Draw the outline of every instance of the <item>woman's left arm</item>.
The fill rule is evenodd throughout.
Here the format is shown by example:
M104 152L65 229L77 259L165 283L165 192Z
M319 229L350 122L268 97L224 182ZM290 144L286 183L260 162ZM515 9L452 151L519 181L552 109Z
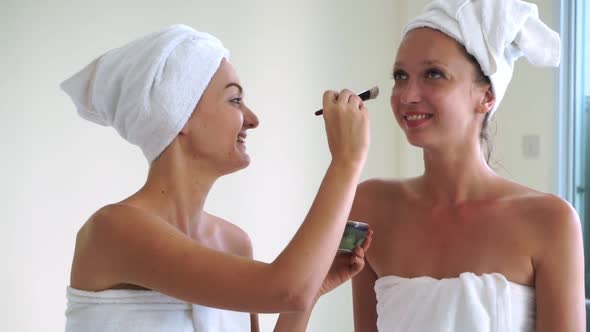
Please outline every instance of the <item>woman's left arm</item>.
M309 307L302 311L291 312L287 313L282 313L280 314L274 329L274 332L280 332L287 331L291 332L306 331L306 330L311 313L314 306L317 301L317 298Z
M256 314L252 314L250 315L251 323L251 332L259 332L259 326L258 315Z
M232 244L230 252L232 252L240 256L245 257L249 259L254 259L253 251L253 247L250 238L248 234L237 226L233 226L228 229L228 235L227 241ZM250 320L251 332L260 332L258 313L250 313Z
M580 220L575 210L566 202L554 196L549 196L539 214L541 241L538 251L533 258L533 263L535 270L536 308L536 331L541 332L559 331L566 332L584 332L586 324L585 310L584 261L583 244Z
M355 248L353 253L349 254L337 254L323 283L318 294L312 304L306 309L301 311L282 313L280 314L273 332L293 332L306 331L309 319L313 308L318 299L323 295L338 287L356 275L364 268L365 262L365 253L370 246L372 241L373 231L369 230L367 237L362 245Z

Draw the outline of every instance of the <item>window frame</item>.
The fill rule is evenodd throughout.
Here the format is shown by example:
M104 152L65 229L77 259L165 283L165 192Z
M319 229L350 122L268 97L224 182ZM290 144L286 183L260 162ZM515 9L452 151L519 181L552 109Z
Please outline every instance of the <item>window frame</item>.
M557 195L569 201L579 213L584 237L584 250L587 254L590 249L590 221L590 212L584 208L584 194L590 195L590 188L584 188L585 176L584 171L590 171L590 165L582 166L584 156L583 145L584 130L583 129L585 117L583 113L590 109L590 96L585 96L583 79L584 79L584 66L590 66L590 62L584 63L584 49L583 38L585 33L590 34L589 28L584 21L588 4L584 4L584 0L562 1L559 8L562 45L562 58L559 75L559 95L557 120L556 191ZM586 300L587 317L590 312L590 299L587 295ZM585 279L589 277L588 267L585 267ZM590 84L590 78L586 78L586 84Z

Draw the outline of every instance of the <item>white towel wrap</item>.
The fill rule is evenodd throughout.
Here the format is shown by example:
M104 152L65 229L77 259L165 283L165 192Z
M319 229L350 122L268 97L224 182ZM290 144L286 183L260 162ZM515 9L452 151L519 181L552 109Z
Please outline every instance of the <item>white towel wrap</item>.
M249 314L206 307L187 303L154 291L134 290L109 290L97 292L83 291L68 287L67 292L68 305L66 312L66 332L182 332L250 332Z
M83 118L101 125L114 127L121 136L131 143L139 146L150 164L173 140L185 124L215 72L219 68L222 58L229 58L229 52L218 39L206 33L197 31L185 25L174 25L133 41L120 48L111 50L93 61L83 69L61 84L61 88L69 95L75 104L78 112Z
M438 280L430 277L404 278L395 276L385 276L378 279L374 285L378 303L377 307L378 319L377 324L379 332L531 332L535 330L535 293L533 288L511 282L499 273L485 274L479 276L465 271L459 277Z

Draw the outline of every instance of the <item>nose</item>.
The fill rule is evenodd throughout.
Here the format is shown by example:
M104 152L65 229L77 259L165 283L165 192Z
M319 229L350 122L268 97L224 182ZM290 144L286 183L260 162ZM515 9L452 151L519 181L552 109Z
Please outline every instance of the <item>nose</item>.
M398 91L401 103L406 105L418 103L421 101L421 93L419 85L417 81L409 79L411 80L406 81L404 85Z
M245 107L244 114L244 127L251 129L258 127L259 123L259 119L251 109L247 107Z

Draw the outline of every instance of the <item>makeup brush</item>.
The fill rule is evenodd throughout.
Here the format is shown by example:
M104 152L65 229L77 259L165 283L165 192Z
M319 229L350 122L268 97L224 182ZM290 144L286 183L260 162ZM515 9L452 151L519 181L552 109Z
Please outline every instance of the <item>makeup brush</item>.
M378 86L376 86L368 90L362 92L357 95L362 99L360 100L366 101L371 99L375 99L378 95L379 94L379 90ZM323 109L321 109L317 111L316 110L315 115L318 116L323 114Z

